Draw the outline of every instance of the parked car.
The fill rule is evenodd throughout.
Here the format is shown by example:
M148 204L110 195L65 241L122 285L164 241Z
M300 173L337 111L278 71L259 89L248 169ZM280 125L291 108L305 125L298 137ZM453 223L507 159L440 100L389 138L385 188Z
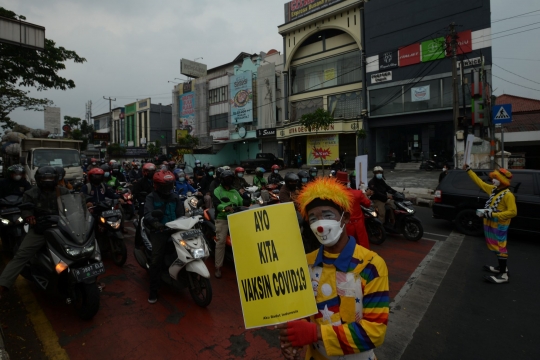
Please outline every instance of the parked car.
M451 170L436 189L433 207L433 218L454 221L457 229L465 235L483 235L483 220L476 215L476 209L483 208L489 196L472 181L466 171L460 170ZM517 216L511 220L510 232L520 232L534 234L540 234L540 181L540 170L512 170L513 176L510 189L515 194L517 209ZM491 183L489 176L490 170L474 170L477 175L486 182Z
M272 165L279 165L282 169L284 166L284 161L271 153L258 153L255 159L242 160L240 166L244 168L247 173L253 172L257 167L263 167L266 171L270 169Z

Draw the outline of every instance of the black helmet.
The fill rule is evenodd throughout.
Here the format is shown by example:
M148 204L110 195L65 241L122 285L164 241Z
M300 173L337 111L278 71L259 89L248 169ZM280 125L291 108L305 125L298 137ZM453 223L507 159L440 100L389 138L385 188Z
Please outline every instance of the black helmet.
M234 179L235 176L233 171L229 170L225 170L220 174L221 183L227 186L232 186Z
M218 178L219 179L224 170L222 167L218 167L216 170L216 178Z
M318 172L318 169L316 167L312 167L309 169L309 173L311 177L316 177Z
M23 166L19 164L17 164L10 166L7 170L8 176L10 177L13 175L20 175L21 177L25 174L25 170Z
M121 166L119 163L114 163L112 166L112 172L115 173L116 173L120 172Z
M207 165L205 170L208 175L209 172L213 172L215 171L215 167L213 165L209 164Z
M61 180L65 177L66 172L63 166L57 166L56 165L55 170L58 176L58 178L59 182Z
M303 170L302 170L298 172L297 175L301 183L307 183L309 179L309 175L307 171Z
M298 175L291 172L290 172L286 174L284 178L285 184L289 190L294 191L298 185L299 179Z
M57 185L58 179L58 175L54 167L49 166L45 166L39 168L36 172L35 176L35 180L38 187L42 190L47 190L52 191Z

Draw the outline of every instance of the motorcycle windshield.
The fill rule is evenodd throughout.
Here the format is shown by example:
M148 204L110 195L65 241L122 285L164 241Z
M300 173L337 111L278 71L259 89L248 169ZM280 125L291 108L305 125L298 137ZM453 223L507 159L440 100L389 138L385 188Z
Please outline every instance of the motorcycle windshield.
M0 200L0 204L2 205L13 206L19 205L22 201L22 196L16 195L9 195L4 198Z
M60 220L58 224L59 228L77 244L84 244L87 238L87 234L91 231L91 216L83 202L80 194L67 194L59 197L60 206L59 211Z

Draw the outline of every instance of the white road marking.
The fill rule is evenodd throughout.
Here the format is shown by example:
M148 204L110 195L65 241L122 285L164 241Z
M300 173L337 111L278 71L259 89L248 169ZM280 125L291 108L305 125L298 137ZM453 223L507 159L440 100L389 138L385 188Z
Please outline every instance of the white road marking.
M438 236L446 238L447 237L451 235L449 234L445 234L447 235L441 234L432 233L428 232L424 232L424 234L432 235L434 236Z
M435 239L425 238L427 237L422 237L423 240L428 240L438 242L442 241L439 239L440 240Z

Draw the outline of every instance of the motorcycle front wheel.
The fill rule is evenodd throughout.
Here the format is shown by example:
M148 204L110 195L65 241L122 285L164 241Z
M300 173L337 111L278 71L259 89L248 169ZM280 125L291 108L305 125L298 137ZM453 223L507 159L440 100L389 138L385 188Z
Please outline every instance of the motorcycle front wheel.
M123 239L115 238L114 238L110 240L111 242L111 252L113 260L113 261L116 265L120 267L124 265L127 259L127 248Z
M202 307L205 307L209 305L212 299L212 290L210 280L196 273L188 272L189 282L189 291L192 297L196 304Z
M386 232L382 223L375 221L366 221L365 223L368 236L369 240L370 243L378 245L382 244L385 241L386 237Z
M96 314L99 309L100 305L100 292L98 287L97 282L91 284L81 283L77 284L75 288L75 298L73 304L76 312L81 319L86 320L91 320Z
M417 241L421 239L423 235L424 232L423 227L421 223L418 219L412 218L407 218L404 223L403 234L406 239L410 241Z

